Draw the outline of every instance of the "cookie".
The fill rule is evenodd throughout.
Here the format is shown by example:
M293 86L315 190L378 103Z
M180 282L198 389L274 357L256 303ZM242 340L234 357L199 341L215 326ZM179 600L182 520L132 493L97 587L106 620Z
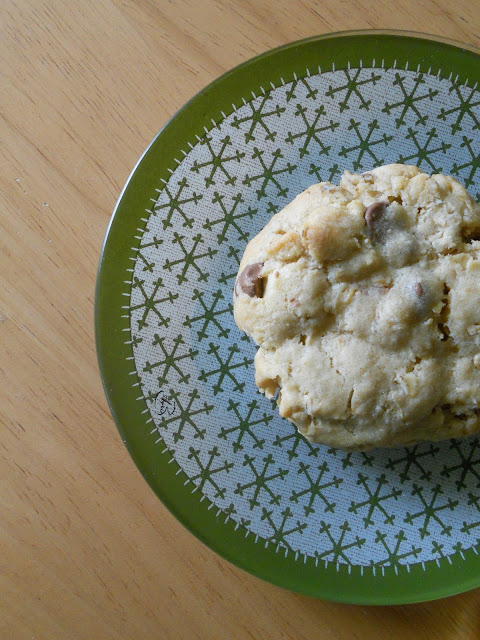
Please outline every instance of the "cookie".
M461 185L451 177L426 174L414 166L392 164L359 175L345 172L338 186L325 182L311 186L280 212L248 244L240 264L234 292L234 314L237 325L260 345L255 358L255 383L270 399L278 392L277 402L281 415L294 423L309 441L349 450L396 446L466 436L480 430L480 208Z

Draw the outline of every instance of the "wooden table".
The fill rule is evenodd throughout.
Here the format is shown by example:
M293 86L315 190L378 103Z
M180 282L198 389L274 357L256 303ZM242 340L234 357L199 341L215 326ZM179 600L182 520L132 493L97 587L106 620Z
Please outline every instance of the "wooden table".
M99 0L2 0L1 81L0 332L1 437L0 442L0 637L6 639L202 639L411 638L480 639L480 590L435 603L383 608L339 605L295 595L254 578L219 558L183 528L153 494L132 463L110 417L97 369L93 332L93 293L100 247L114 203L133 165L154 134L185 101L222 72L260 52L298 38L330 31L377 27L422 30L480 46L480 17L471 0L400 0L398 9L386 0L261 1Z

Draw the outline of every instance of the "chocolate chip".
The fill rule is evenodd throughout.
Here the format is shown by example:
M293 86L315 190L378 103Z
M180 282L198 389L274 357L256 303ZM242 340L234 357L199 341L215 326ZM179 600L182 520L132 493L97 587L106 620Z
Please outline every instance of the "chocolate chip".
M421 298L424 292L422 285L420 283L416 283L414 286L414 291L418 298Z
M378 230L377 225L379 221L385 213L386 209L386 204L383 202L375 202L368 206L364 215L365 221L369 232L373 239L378 240L380 239Z
M241 291L250 297L256 297L261 298L263 297L264 287L263 279L260 275L260 272L263 267L263 263L254 263L256 264L249 265L241 272L237 279L235 286L235 294L238 296Z

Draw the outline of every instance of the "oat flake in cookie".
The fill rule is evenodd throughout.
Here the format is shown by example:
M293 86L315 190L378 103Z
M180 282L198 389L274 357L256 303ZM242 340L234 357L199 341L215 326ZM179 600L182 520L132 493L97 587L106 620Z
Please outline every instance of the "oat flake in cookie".
M347 449L364 449L465 436L480 431L480 208L456 180L442 175L428 176L416 167L393 164L358 175L345 172L338 187L327 182L311 186L274 217L247 246L239 270L234 293L235 323L260 345L255 360L256 384L270 398L277 390L280 414L294 423L309 441Z

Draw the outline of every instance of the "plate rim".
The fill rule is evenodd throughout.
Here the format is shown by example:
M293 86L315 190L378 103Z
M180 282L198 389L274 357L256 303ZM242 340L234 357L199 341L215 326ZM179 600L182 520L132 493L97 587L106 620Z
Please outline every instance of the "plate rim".
M261 551L261 558L217 544L203 529L198 527L198 518L209 527L211 518L200 518L184 511L162 483L165 478L173 481L174 470L180 468L172 456L173 464L167 466L173 471L166 474L145 467L138 443L142 429L138 429L133 438L120 413L120 404L112 377L112 355L106 345L106 338L109 331L114 342L125 341L118 326L105 328L105 315L110 297L108 271L115 271L116 259L126 249L122 246L120 251L114 249L112 238L120 217L129 206L125 199L131 189L138 188L134 181L139 179L139 170L156 146L162 142L161 138L177 120L201 99L241 71L292 49L337 39L383 37L398 39L414 39L428 44L437 43L450 47L460 53L472 53L480 61L480 48L437 36L409 31L382 29L365 29L361 30L332 32L294 41L264 52L243 62L215 79L192 97L167 121L143 152L132 170L119 196L110 219L100 253L95 289L94 318L97 359L104 390L114 422L131 457L141 474L157 496L175 517L194 535L215 552L235 565L264 580L296 592L337 602L361 604L401 604L425 601L456 594L480 586L480 560L477 549L472 548L462 553L470 557L478 572L466 571L463 581L458 581L458 572L466 569L467 560L441 564L442 576L452 577L443 584L432 584L428 589L405 590L406 583L421 584L425 575L418 563L393 578L397 586L402 583L404 587L394 598L386 587L387 577L373 574L373 578L362 574L362 594L351 586L359 580L356 576L351 576L346 564L333 574L321 565L314 568L318 578L327 577L331 580L330 585L304 585L300 579L286 580L283 569L272 572L263 560L267 549L256 543L255 556ZM143 424L143 436L147 435L151 447L153 443L148 426ZM142 415L138 404L134 412L139 428ZM126 236L126 244L131 245L130 236ZM118 363L125 367L123 356ZM159 179L157 174L154 181L158 187ZM231 522L222 524L222 528L227 527ZM292 567L287 566L284 571L290 571ZM434 560L424 564L436 564ZM168 162L173 163L173 154ZM201 505L210 501L206 498ZM163 452L169 452L165 445ZM187 499L186 493L180 499Z

